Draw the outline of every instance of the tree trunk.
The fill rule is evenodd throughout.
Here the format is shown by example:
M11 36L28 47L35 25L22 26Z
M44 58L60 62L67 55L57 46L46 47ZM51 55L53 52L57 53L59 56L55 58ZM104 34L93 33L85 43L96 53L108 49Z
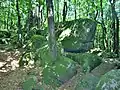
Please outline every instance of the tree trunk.
M106 32L107 34L106 28L104 23L103 14L103 7L102 2L104 1L100 0L101 13L101 17L102 21L101 19L102 23L101 21L102 31L103 29L102 38L103 48L105 51L106 47L108 47L108 44L106 38Z
M18 0L16 0L16 6L17 12L18 22L18 26L17 24L18 28L18 37L19 47L23 46L22 45L22 36L21 25L20 21L21 22L20 12L19 9L19 5Z
M64 1L63 14L63 23L66 19L67 11L67 3L68 2Z
M74 9L75 17L75 21L77 19L77 15L76 8L76 0L75 1Z
M115 10L115 0L112 0L114 1L109 3L111 3L112 15L112 22L113 36L113 52L118 55L116 56L119 57L119 20L117 16L117 14Z
M56 22L59 22L59 0L57 0L57 15L58 21Z
M58 60L57 59L57 49L55 35L54 22L54 17L53 4L52 0L46 0L47 8L48 22L49 36L49 45L50 51L52 55L54 61ZM54 63L54 62L53 61L53 63Z

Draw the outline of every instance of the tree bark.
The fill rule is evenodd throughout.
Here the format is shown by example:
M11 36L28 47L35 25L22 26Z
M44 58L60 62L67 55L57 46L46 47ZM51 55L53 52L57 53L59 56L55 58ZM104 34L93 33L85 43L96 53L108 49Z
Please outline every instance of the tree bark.
M115 10L115 0L112 0L114 1L109 3L111 3L112 15L112 22L113 36L113 52L118 55L116 56L119 57L119 20L117 16L117 14Z
M68 2L64 1L63 14L63 23L66 19L67 11L67 3Z
M22 45L22 36L21 23L21 19L20 15L19 6L18 0L16 0L16 6L17 12L18 22L18 26L17 24L18 28L18 37L19 47L23 46Z
M102 2L104 1L100 0L101 13L101 20L102 18L101 22L102 30L103 30L102 37L103 49L105 50L107 46L108 48L108 43L106 39L106 32L107 34L106 28L104 23L103 14L103 7ZM106 45L105 46L105 44L106 44Z
M75 17L75 21L77 19L77 15L76 6L76 0L75 0L74 9Z
M57 60L57 48L56 43L55 34L54 21L54 17L53 4L52 0L46 0L47 8L48 22L49 36L49 45L50 51L52 55L53 59L53 61L55 61ZM53 63L54 63L55 62L53 62Z
M57 13L58 23L59 21L59 0L57 0Z

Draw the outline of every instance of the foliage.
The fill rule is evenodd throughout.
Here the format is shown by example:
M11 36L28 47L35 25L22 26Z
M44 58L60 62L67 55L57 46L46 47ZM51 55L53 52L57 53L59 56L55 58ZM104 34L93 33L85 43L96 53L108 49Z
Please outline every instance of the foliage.
M36 32L37 31L42 30L46 33L43 34L47 35L47 31L46 26L47 28L47 22L46 20L47 16L46 11L47 13L46 5L44 4L46 4L44 0L36 0L32 1L26 0L20 0L19 2L18 0L20 15L21 21L22 39L24 45L30 37L34 34L36 34ZM98 22L97 31L95 41L95 47L100 47L102 50L104 46L102 40L103 39L102 32L103 34L102 27L102 22L101 11L100 0L93 0L95 1L89 0L85 0L81 1L77 0L68 0L67 3L67 14L66 21L74 20L75 18L75 11L76 13L76 19L83 18L89 18L93 20L97 20L95 21ZM9 0L11 1L5 0L3 1L1 1L0 12L0 31L4 29L6 29L9 33L13 32L11 36L15 36L16 38L9 38L12 40L5 40L5 42L11 42L14 44L19 44L15 42L17 42L17 15L16 4L15 0ZM107 43L105 47L111 52L113 40L113 31L111 26L112 22L112 18L111 13L112 13L110 3L106 0L102 0L103 17L106 29L106 37ZM53 0L54 8L55 23L62 22L63 12L62 12L63 10L64 0L57 0L59 1ZM116 7L116 11L119 18L119 1L116 1L115 5ZM68 28L71 27L72 23L65 22L67 23ZM38 7L38 6L40 6L40 11ZM59 31L59 28L55 28ZM31 11L33 15L30 14ZM35 30L32 28L36 28L36 30ZM35 32L35 33L32 34L32 32ZM26 36L28 37L26 40ZM59 22L58 20L59 17ZM70 30L72 30L71 28ZM78 39L77 37L76 39Z

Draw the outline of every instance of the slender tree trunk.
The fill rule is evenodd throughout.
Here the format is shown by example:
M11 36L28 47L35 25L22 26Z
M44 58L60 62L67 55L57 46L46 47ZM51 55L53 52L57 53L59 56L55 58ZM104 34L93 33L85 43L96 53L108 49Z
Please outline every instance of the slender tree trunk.
M18 0L16 0L16 7L17 11L18 23L18 37L19 47L23 46L22 45L22 36L21 23L21 19L20 15L19 6Z
M117 14L115 10L115 0L112 0L114 1L109 3L111 3L112 15L112 22L113 36L113 52L118 55L116 56L119 57L119 20L117 16Z
M42 11L43 13L41 2L39 5L39 12L38 16L39 15L38 23L38 27L39 29L41 25L42 26L43 19L43 15ZM40 24L39 25L39 23L40 23Z
M48 22L49 36L49 45L50 51L52 55L54 61L58 60L57 59L57 48L56 43L55 34L54 21L54 17L53 4L52 0L46 0L47 8ZM53 61L53 63L54 63L54 62Z
M116 36L115 34L116 38L116 48L115 52L117 55L118 58L119 56L119 18L117 17L117 13L115 16L116 16ZM116 12L115 11L115 13L116 13Z
M8 31L9 29L9 23L8 25L9 21L9 12L8 10L7 18L6 22L7 20L7 27L6 25Z
M7 24L7 29L9 32L9 27L10 15L11 11L10 13L10 9L11 3L10 5L11 0L9 1L9 5L8 8L9 6L8 11Z
M101 12L102 25L103 35L102 33L102 37L103 41L102 39L103 47L104 51L106 48L107 46L108 48L108 44L106 38L106 32L107 34L106 28L104 23L103 14L103 7L102 2L104 1L100 0ZM105 44L106 44L106 45L105 46Z
M13 21L11 17L10 19L10 29L14 28L13 27ZM12 18L12 13L11 16ZM13 14L13 11L12 12Z
M5 16L6 14L4 10L4 30L6 27L6 21Z
M80 16L81 11L80 8L81 10L80 6L81 8L81 3L79 1L79 18L81 18L81 14Z
M75 15L75 21L77 19L77 15L76 8L76 0L75 1L74 9Z
M59 0L57 0L57 13L58 23L59 21Z
M63 23L66 19L67 11L67 2L64 0L63 13Z

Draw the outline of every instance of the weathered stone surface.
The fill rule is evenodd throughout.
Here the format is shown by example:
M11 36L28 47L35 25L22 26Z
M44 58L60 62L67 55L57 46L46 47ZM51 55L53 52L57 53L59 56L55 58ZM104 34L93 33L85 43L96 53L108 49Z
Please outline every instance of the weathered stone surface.
M80 80L79 81L75 89L76 90L95 90L95 88L99 80L99 78L91 74L87 74Z
M62 23L59 27L61 28L59 29L64 29L60 31L63 33L60 34L59 39L61 42L62 40L62 44L65 52L69 52L76 53L85 52L89 50L91 47L92 49L92 46L95 34L96 28L96 22L93 21L89 19L77 19L79 20L67 21L63 24Z
M72 59L80 64L83 68L84 72L89 72L95 68L99 65L101 64L102 60L99 56L93 54L87 53L80 54L82 53L78 54L69 53L67 54L66 55L66 56Z
M105 62L102 63L90 72L92 73L92 74L98 77L102 77L101 76L115 68L115 64L107 63L103 63Z
M120 90L120 70L111 70L111 71L107 73L101 77L99 82L98 83L96 87L96 90Z
M77 72L77 64L72 60L68 58L64 57L60 57L60 60L56 61L54 65L53 66L49 66L45 67L45 69L43 71L43 80L45 83L50 85L54 87L59 86L63 84L74 76Z
M109 71L113 69L115 66L115 64L105 63L101 63L101 64L91 71L91 73L87 73L86 75L81 77L82 78L78 80L78 84L76 86L75 90L120 90L118 89L110 89L112 88L106 89L107 88L103 89L101 88L103 84L104 81L107 82L106 80L110 80L110 78L109 78L110 76L107 76L105 77L109 79L107 79L103 78L100 80L101 77L104 77L104 74L108 72L109 74ZM110 75L113 77L115 76ZM105 84L109 86L108 87L110 86L107 84Z

